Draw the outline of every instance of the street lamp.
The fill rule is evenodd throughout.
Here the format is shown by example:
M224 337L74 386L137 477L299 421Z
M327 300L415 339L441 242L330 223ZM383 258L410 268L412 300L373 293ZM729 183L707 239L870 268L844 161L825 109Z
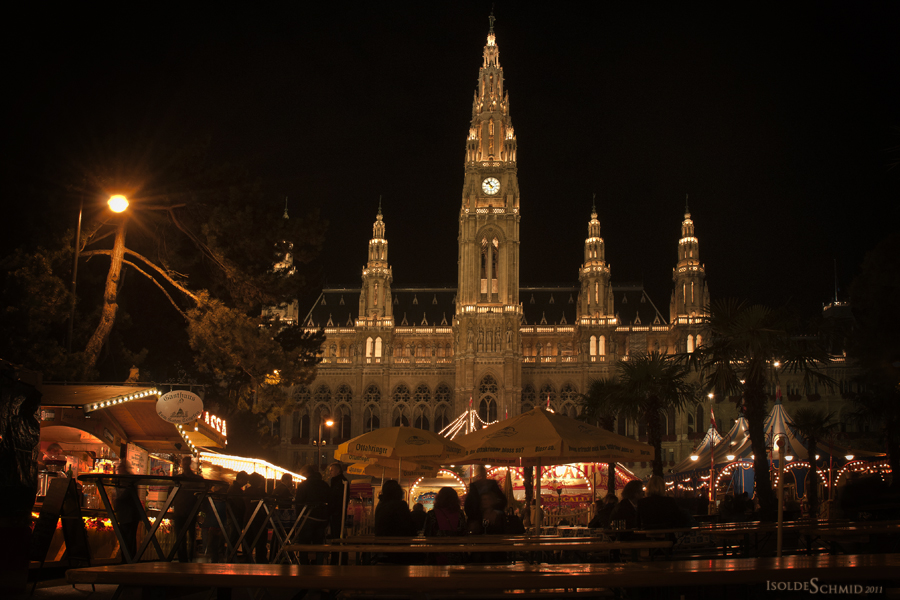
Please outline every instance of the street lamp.
M329 428L333 426L334 422L332 419L329 419L322 421L320 417L320 422L318 432L317 456L316 464L317 470L321 471L320 465L321 453L321 448L323 444L322 437L322 429L323 425L329 427Z
M124 211L129 207L129 203L126 197L122 195L112 195L108 201L108 205L113 212L120 213Z

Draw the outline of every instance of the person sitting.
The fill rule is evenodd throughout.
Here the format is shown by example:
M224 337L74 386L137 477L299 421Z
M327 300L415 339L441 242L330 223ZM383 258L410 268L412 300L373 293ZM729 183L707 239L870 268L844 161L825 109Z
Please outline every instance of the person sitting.
M626 529L634 529L637 517L637 502L644 496L643 487L643 483L639 480L628 481L622 491L622 500L617 503L611 514L610 518L612 523L623 521Z
M380 500L375 510L374 523L374 533L375 537L384 536L412 536L416 534L415 525L412 519L409 508L404 498L404 491L396 480L390 479L383 483ZM380 561L401 564L408 564L412 560L412 555L390 553L378 558Z
M424 533L426 537L449 537L466 535L467 529L467 523L464 515L460 507L460 499L455 489L451 487L442 487L435 498L434 508L426 514ZM462 562L462 557L455 553L429 554L429 564L458 564Z
M647 491L647 496L639 499L636 504L636 523L638 528L645 529L660 529L689 527L685 514L678 507L675 499L665 495L665 483L662 477L654 475L650 477L646 485Z
M603 499L596 502L597 512L587 526L592 529L609 529L612 514L619 500L614 493L608 493Z
M417 534L422 532L424 528L426 517L423 504L417 502L413 507L411 515Z
M507 500L496 480L488 479L486 468L482 465L475 465L474 480L470 486L464 502L466 517L467 517L469 533L482 533L482 525L483 521L482 512L482 495L486 493L494 494L496 501L490 504L500 512L506 508Z

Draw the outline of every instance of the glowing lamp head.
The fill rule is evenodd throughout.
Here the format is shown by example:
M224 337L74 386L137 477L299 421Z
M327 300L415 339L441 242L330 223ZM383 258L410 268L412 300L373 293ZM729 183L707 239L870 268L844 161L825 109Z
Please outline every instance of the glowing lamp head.
M122 195L112 195L108 201L108 205L113 212L120 213L124 211L129 207L129 203L126 197Z
M854 459L854 455L852 454L847 454L845 457L845 459L849 461Z
M776 368L780 367L781 365L780 361L774 361L773 366Z
M325 425L328 427L332 427L334 423L334 421L330 419L329 419L325 421Z
M790 455L786 455L785 458L785 460L789 462L793 460L794 457Z
M692 461L697 461L699 458L700 457L696 454L693 454L689 456Z
M735 459L735 455L731 454L727 454L729 455L726 455L726 459L730 461L732 461Z

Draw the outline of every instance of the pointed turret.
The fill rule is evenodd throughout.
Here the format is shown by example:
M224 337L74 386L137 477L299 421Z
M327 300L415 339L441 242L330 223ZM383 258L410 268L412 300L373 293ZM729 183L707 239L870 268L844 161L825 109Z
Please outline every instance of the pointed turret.
M596 195L594 195L591 218L588 225L588 236L585 241L584 252L584 262L579 272L581 287L579 298L579 317L585 317L594 319L608 316L613 314L612 300L609 291L610 268L605 259L605 244L603 239L600 235L600 226L596 206Z
M709 303L709 297L705 279L705 266L699 262L699 243L695 235L694 226L686 196L684 217L681 227L681 236L678 247L678 259L673 274L674 288L670 304L670 321L672 325L688 325L699 324L706 315L706 310ZM685 341L685 350L691 352L701 339L699 335L687 334Z
M360 318L365 317L379 319L390 319L392 315L391 294L390 287L392 280L392 271L388 263L388 243L385 237L385 227L381 205L381 199L379 199L379 207L373 227L373 237L369 242L368 261L362 272L362 289L360 299Z

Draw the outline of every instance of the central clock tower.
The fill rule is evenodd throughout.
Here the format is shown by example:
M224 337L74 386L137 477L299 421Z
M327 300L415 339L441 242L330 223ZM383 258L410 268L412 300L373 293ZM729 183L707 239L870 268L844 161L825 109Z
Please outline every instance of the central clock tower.
M472 107L472 117L466 143L465 173L459 222L458 292L454 322L457 368L456 391L460 409L465 409L470 399L473 407L490 420L514 415L518 409L521 389L521 352L519 338L521 307L519 303L519 194L516 160L516 139L510 116L509 97L505 89L492 17Z

